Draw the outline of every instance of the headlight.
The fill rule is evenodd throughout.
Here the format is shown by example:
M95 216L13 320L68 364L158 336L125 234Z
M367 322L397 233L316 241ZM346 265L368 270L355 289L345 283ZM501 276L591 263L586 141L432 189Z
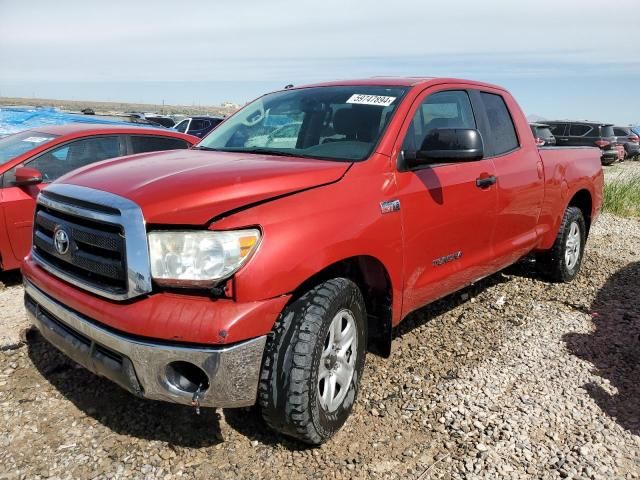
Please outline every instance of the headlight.
M148 235L152 277L159 284L169 286L187 287L210 286L221 280L230 276L242 266L256 248L260 239L260 231L256 229L247 229L231 231L164 231L150 232Z

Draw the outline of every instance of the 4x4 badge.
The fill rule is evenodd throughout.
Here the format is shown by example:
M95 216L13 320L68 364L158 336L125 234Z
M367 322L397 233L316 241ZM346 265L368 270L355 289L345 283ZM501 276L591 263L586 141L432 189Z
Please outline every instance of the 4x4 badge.
M382 214L390 213L395 212L400 210L400 200L395 199L397 200L393 200L380 202L380 207Z

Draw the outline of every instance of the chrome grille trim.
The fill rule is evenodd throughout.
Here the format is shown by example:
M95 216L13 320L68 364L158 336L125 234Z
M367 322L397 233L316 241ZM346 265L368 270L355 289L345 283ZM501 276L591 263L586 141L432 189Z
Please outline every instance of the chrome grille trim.
M88 219L122 227L124 231L125 243L127 286L126 292L119 293L96 286L48 262L32 247L31 254L36 263L53 275L94 294L114 300L125 300L152 292L149 253L144 216L140 207L130 200L111 193L86 187L64 184L52 184L39 194L37 204L49 209L77 217ZM113 210L113 214L105 212L107 209L96 210L91 208L92 204L96 206L104 206ZM63 202L66 197L71 203ZM54 196L46 196L49 191Z

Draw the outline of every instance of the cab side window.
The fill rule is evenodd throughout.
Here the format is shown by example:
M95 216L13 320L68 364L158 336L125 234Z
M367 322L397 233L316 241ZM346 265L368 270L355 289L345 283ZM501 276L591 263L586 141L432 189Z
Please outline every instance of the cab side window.
M484 92L480 92L480 98L485 110L493 146L493 150L492 155L499 155L507 153L518 148L519 144L514 124L505 102L501 95Z
M42 173L44 182L51 182L71 171L98 161L120 156L120 141L118 136L109 136L105 137L97 137L84 139L63 145L39 156L24 165L38 170Z
M434 129L451 128L476 129L476 124L470 100L466 91L456 90L439 92L428 96L422 103L416 112L410 125L403 143L403 150L410 151L415 151L419 150L425 137Z

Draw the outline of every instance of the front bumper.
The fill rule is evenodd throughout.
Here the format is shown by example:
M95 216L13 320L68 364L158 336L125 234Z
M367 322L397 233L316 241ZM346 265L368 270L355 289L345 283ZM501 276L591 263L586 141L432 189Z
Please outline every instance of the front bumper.
M114 332L99 325L90 319L54 300L32 283L25 279L25 304L28 314L33 322L48 341L72 359L94 373L108 378L134 394L146 398L191 405L194 390L184 389L184 383L174 382L168 366L177 362L195 365L206 374L208 386L199 397L199 405L213 407L238 407L251 405L255 403L258 382L266 336L262 336L228 346L212 347L190 346L144 340Z

